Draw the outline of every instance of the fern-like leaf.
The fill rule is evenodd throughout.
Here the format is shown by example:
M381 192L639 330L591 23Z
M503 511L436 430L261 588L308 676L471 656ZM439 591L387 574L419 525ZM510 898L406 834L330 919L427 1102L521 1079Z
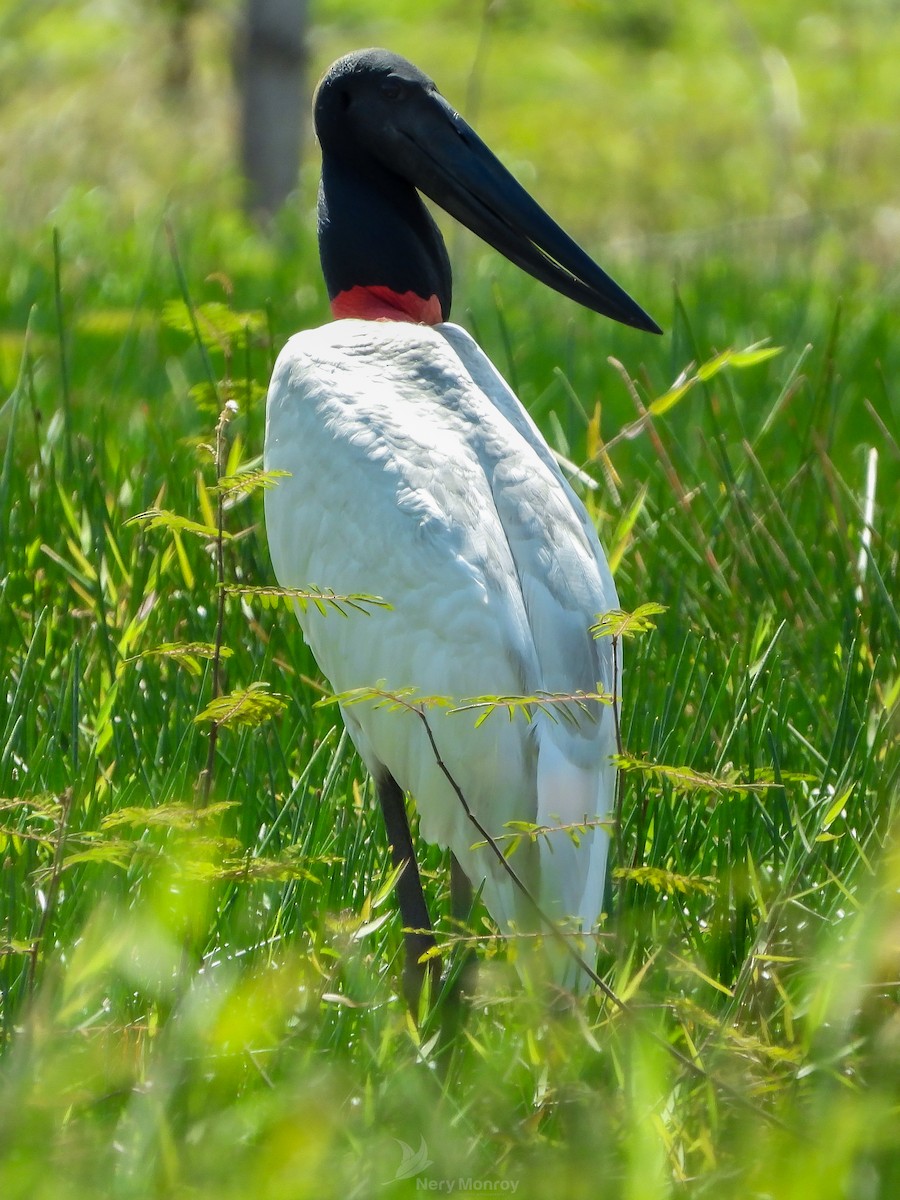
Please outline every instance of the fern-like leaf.
M630 612L620 609L615 609L603 614L599 614L596 622L591 628L590 632L595 639L606 637L620 638L633 636L655 629L655 622L652 618L666 611L666 606L650 601Z
M288 701L286 697L268 691L268 684L263 682L255 682L245 689L238 690L218 697L209 703L193 720L198 723L213 722L220 726L229 726L233 725L255 727L276 716L287 707Z

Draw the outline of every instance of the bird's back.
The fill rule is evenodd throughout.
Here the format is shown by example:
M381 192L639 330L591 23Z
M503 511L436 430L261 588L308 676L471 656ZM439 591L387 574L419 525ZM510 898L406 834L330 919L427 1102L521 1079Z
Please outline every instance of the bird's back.
M318 663L336 691L376 686L459 701L474 696L526 696L614 690L609 644L589 634L597 614L617 606L614 585L592 525L525 410L472 339L456 326L346 320L292 337L276 364L267 404L266 469L290 471L266 496L266 520L273 565L282 585L381 595L392 607L346 618L308 608L299 619ZM532 721L496 713L476 730L475 713L426 710L441 757L472 808L493 835L504 838L509 820L555 825L607 818L615 787L613 723L610 710L593 703L589 717L573 705L552 717L538 711ZM415 716L366 703L345 707L346 726L372 774L389 773L416 799L423 837L451 847L476 886L485 878L484 900L501 925L534 926L534 919L488 848L471 849L478 838ZM511 860L537 896L556 916L578 916L579 928L591 929L601 910L608 837L595 828L575 842L568 832L546 836Z

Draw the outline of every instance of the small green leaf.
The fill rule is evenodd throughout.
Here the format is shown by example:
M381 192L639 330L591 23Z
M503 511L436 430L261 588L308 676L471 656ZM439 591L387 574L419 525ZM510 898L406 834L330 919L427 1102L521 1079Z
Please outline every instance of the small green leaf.
M381 683L373 687L362 687L323 697L316 703L315 707L326 707L336 704L347 706L368 702L380 709L385 709L390 712L404 711L418 713L427 708L449 708L453 702L451 698L440 696L420 696L415 687L406 687L389 691L382 687Z
M716 355L691 373L690 368L685 369L666 392L652 401L648 406L648 411L655 416L663 415L676 404L699 382L707 382L726 367L745 368L764 362L782 353L781 347L768 347L761 343L756 343L742 350L727 350Z
M648 411L655 416L663 415L678 403L696 383L696 376L688 376L686 372L682 372L671 387L664 393L652 401L648 407Z
M822 821L821 827L823 831L827 831L831 825L843 811L853 792L855 784L851 784L840 793L829 808ZM821 837L816 840L823 840Z
M264 607L278 607L284 604L291 609L295 603L304 613L311 602L322 615L327 615L330 610L342 616L348 616L346 608L368 616L367 608L381 608L390 610L392 605L380 597L363 593L339 595L334 592L320 589L313 585L305 589L285 588L270 586L251 587L236 585L224 585L225 594L260 599Z
M657 626L651 618L667 611L665 606L649 601L631 612L620 609L615 609L603 614L598 614L597 622L590 628L594 638L611 637L617 638L629 637L652 630Z
M238 725L255 727L276 716L288 706L288 699L275 693L268 693L268 683L257 682L244 689L221 696L214 700L194 718L195 723L214 722L221 726Z
M696 771L686 766L674 766L636 759L624 755L614 756L615 764L624 772L637 771L667 780L678 790L689 792L698 791L708 791L716 793L735 792L753 793L760 792L777 785L770 782L760 783L745 783L733 778L718 777Z
M743 350L728 352L722 365L734 367L741 369L754 366L778 356L784 351L782 347L767 346L762 342L751 345Z
M594 705L611 705L615 699L611 694L602 692L579 692L569 693L539 693L529 696L484 696L467 698L451 709L452 713L477 711L476 728L480 728L493 713L499 711L505 712L510 721L518 714L530 723L535 711L541 712L555 723L560 719L575 725L579 724L579 713L592 721L598 720Z
M129 518L126 525L140 521L146 521L148 529L164 528L177 533L183 532L210 539L219 537L219 530L213 526L195 521L169 510L151 509ZM223 529L222 534L223 538L229 539L232 535Z
M28 955L33 954L38 943L17 939L10 939L0 942L0 956L13 954L24 955Z
M716 880L698 876L688 876L649 866L641 866L630 868L615 868L612 877L650 887L658 893L674 894L672 893L688 894L693 893L710 894L714 891Z
M186 803L182 804L178 803L148 807L132 806L119 809L106 815L101 822L101 829L105 830L124 827L141 829L145 828L160 827L171 830L188 831L195 829L200 824L217 817L237 805L238 801L222 801L199 807Z
M609 563L610 571L615 574L630 540L631 534L636 521L642 510L645 502L649 486L644 483L639 490L637 496L619 522L612 538L609 556Z
M382 927L393 915L391 912L385 912L362 924L353 934L352 939L355 943L363 940Z
M280 478L290 477L291 472L282 470L249 470L220 478L214 489L226 495L250 495L261 490L268 490L275 486Z
M195 577L180 532L172 529L172 536L179 568L186 588L189 593L193 591L195 584Z
M91 846L85 849L66 854L63 863L65 868L86 864L104 864L126 869L131 863L137 848L135 843L122 840L107 840Z
M176 643L165 643L141 652L125 660L129 663L156 656L174 659L192 675L199 676L202 672L199 659L213 659L216 655L216 647L213 643L193 642L180 642ZM234 652L230 647L220 646L218 652L221 659L231 658Z
M290 848L278 858L255 857L251 855L233 856L225 859L212 873L211 878L241 882L259 881L264 882L286 882L300 880L315 884L321 884L321 878L312 868L317 865L329 866L341 860L332 856L305 857L294 848Z

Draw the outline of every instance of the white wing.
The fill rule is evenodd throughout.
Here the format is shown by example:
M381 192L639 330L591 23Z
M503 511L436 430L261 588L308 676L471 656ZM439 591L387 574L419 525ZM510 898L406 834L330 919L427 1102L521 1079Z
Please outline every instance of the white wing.
M267 403L265 468L292 472L266 495L266 525L275 572L282 585L379 594L394 607L346 619L309 610L298 617L319 665L337 691L377 685L460 699L481 695L525 695L613 689L609 644L589 635L596 614L617 606L615 589L595 532L528 414L471 338L454 325L427 327L395 322L341 321L292 337L276 363ZM607 818L615 788L613 724L610 711L596 706L591 719L575 710L565 719L493 716L477 730L471 714L430 710L429 719L441 756L475 813L493 835L504 838L509 820L555 825ZM477 887L483 878L486 907L503 926L534 927L533 916L488 848L471 849L478 837L435 759L417 718L363 704L345 709L346 726L371 773L389 772L416 800L423 837L451 848ZM566 833L556 833L517 853L513 862L540 901L558 917L572 916L588 932L601 912L608 837L595 828L576 846ZM571 970L560 967L561 980L575 982Z

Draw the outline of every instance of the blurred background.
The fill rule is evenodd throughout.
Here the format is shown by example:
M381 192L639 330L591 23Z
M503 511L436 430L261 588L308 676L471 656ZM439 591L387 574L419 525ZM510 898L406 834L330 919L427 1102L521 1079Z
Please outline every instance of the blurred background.
M427 5L397 0L2 0L0 6L0 206L7 306L21 318L31 288L9 255L11 245L37 247L53 224L65 231L73 253L101 254L112 233L129 232L139 244L168 211L187 227L206 227L217 268L240 275L243 255L265 254L259 231L283 254L313 229L317 157L309 118L312 89L325 67L338 55L363 45L385 45L419 64L531 190L602 259L643 259L660 289L698 256L724 255L736 264L785 270L785 255L798 255L805 274L828 273L845 286L895 278L900 255L900 71L900 8L895 0L833 0L829 3L756 0L639 0L625 5L609 0L438 0ZM106 256L107 299L116 302L116 272ZM316 307L314 297L301 294L299 308ZM314 276L295 285L319 287Z
M535 1196L816 1200L900 1197L897 859L883 854L898 812L900 524L900 3L891 0L149 0L0 0L0 1015L0 1196L14 1200L410 1195L396 1144L427 1145L445 1179L501 1175ZM610 555L623 605L666 603L655 632L628 649L623 745L664 772L629 771L615 844L614 945L603 940L602 968L633 1007L626 1021L593 1004L586 1023L544 1025L486 945L485 978L502 980L438 1101L438 1079L392 991L401 931L385 879L385 838L334 708L317 706L317 671L288 614L232 597L224 608L225 688L266 687L290 699L279 718L210 736L198 722L212 683L197 654L218 638L213 465L208 447L225 399L234 402L224 474L259 460L266 380L288 335L329 318L314 234L318 157L309 120L314 83L337 56L381 44L420 65L537 198L666 329L659 339L599 319L539 285L441 216L455 266L454 312L510 381L554 448L597 479L584 496ZM272 584L258 490L225 502L227 580ZM667 1041L730 1084L727 1093L682 1073L660 1048ZM216 797L232 807L195 809L214 745ZM448 908L439 852L423 862L440 911ZM725 779L707 794L679 781L682 765ZM172 520L158 529L134 516L164 506ZM765 1103L790 1122L770 1127L755 1111Z

